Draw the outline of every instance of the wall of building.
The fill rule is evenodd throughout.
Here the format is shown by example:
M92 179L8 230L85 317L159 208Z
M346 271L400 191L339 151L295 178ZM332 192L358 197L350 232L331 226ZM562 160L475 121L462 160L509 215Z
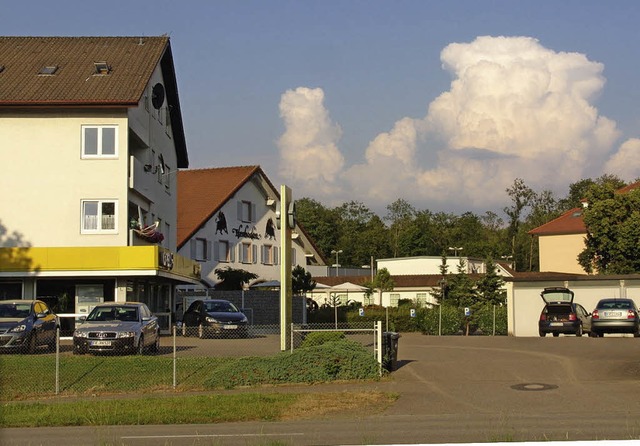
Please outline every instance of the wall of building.
M539 237L539 250L540 272L564 272L569 273L584 274L585 272L577 261L577 257L584 248L584 234L569 234L565 235L548 235Z
M0 134L2 138L2 149L0 153L0 165L5 166L0 177L0 223L9 234L17 233L11 240L20 240L13 245L26 246L103 246L126 245L128 235L127 204L128 191L126 179L128 166L127 145L127 123L126 110L120 111L52 111L3 113L0 119ZM81 234L81 203L82 199L109 199L118 201L116 231L111 234ZM117 125L118 155L111 159L81 159L82 125ZM122 182L113 180L122 177Z
M593 310L600 299L608 297L627 297L633 299L640 306L640 278L609 278L598 276L593 276L584 279L568 281L556 280L552 281L518 282L511 282L507 283L508 327L509 336L539 336L538 327L539 316L544 306L544 302L540 294L545 287L561 286L569 288L575 293L574 302L581 304L589 313Z
M267 281L280 279L281 258L280 245L282 231L276 228L276 203L268 205L264 192L257 187L252 181L248 181L234 196L230 198L214 216L194 234L191 240L199 239L206 241L208 253L206 261L199 259L202 266L202 277L211 287L219 281L214 271L218 268L225 268L242 269L258 275L259 279ZM306 269L305 248L298 242L303 241L301 235L293 241L291 246L295 250L294 265L299 265ZM238 218L238 203L244 202L251 203L255 212L255 217L252 222L245 222ZM217 252L221 241L229 243L230 248L233 252L232 261L218 260L222 257ZM178 252L182 255L195 259L191 242L187 242ZM242 261L241 251L243 243L250 245L251 255L250 261ZM270 247L275 254L275 261L264 259L263 250L265 246ZM224 216L226 224L223 231L220 221L220 211Z

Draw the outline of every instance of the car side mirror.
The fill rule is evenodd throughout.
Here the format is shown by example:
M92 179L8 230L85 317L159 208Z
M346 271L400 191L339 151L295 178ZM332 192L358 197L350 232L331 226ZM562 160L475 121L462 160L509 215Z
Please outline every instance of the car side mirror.
M145 322L149 321L150 319L151 321L151 317L142 317L142 321Z
M38 313L35 315L36 319L38 319L46 317L47 314L45 313Z
M79 322L83 323L87 320L87 316L83 316L85 315L81 316L80 316L78 320L79 320Z

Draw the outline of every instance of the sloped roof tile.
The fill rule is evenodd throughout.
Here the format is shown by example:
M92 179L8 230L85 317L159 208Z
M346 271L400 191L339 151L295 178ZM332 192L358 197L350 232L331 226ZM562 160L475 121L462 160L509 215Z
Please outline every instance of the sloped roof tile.
M169 36L154 37L0 37L0 65L5 66L0 75L0 105L109 105L137 105L152 74L168 47ZM112 68L108 75L96 75L95 62L105 62ZM58 66L54 75L42 75L37 73L45 66Z
M178 172L178 200L178 213L177 234L178 248L182 247L194 233L214 215L233 195L247 181L256 173L261 171L260 166L241 166L231 167L183 170Z

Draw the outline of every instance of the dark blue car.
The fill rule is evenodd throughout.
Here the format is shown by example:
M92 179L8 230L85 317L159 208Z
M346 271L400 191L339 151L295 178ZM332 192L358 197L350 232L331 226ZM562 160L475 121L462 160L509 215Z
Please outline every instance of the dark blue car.
M26 353L34 353L39 346L45 345L51 350L55 349L57 338L57 329L59 325L58 317L51 311L47 304L39 300L2 300L0 304L0 349L7 351L20 351Z
M183 336L196 335L201 338L210 337L217 335L221 337L247 337L248 333L248 321L246 316L232 303L226 300L220 299L210 299L206 300L195 300L184 313L182 323L182 330Z

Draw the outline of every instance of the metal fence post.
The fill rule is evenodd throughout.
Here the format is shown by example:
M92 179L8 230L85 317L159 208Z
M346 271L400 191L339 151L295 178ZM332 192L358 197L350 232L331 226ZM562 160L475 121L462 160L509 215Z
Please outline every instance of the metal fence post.
M380 321L376 321L374 325L376 331L377 337L377 360L379 364L380 372L381 377L382 375L382 361L383 357L382 352L382 322Z
M60 326L56 327L56 355L55 378L55 394L58 395L59 393L59 370L60 350Z
M173 347L173 388L175 391L177 384L177 378L176 371L177 367L176 362L177 358L176 357L176 326L172 326Z

